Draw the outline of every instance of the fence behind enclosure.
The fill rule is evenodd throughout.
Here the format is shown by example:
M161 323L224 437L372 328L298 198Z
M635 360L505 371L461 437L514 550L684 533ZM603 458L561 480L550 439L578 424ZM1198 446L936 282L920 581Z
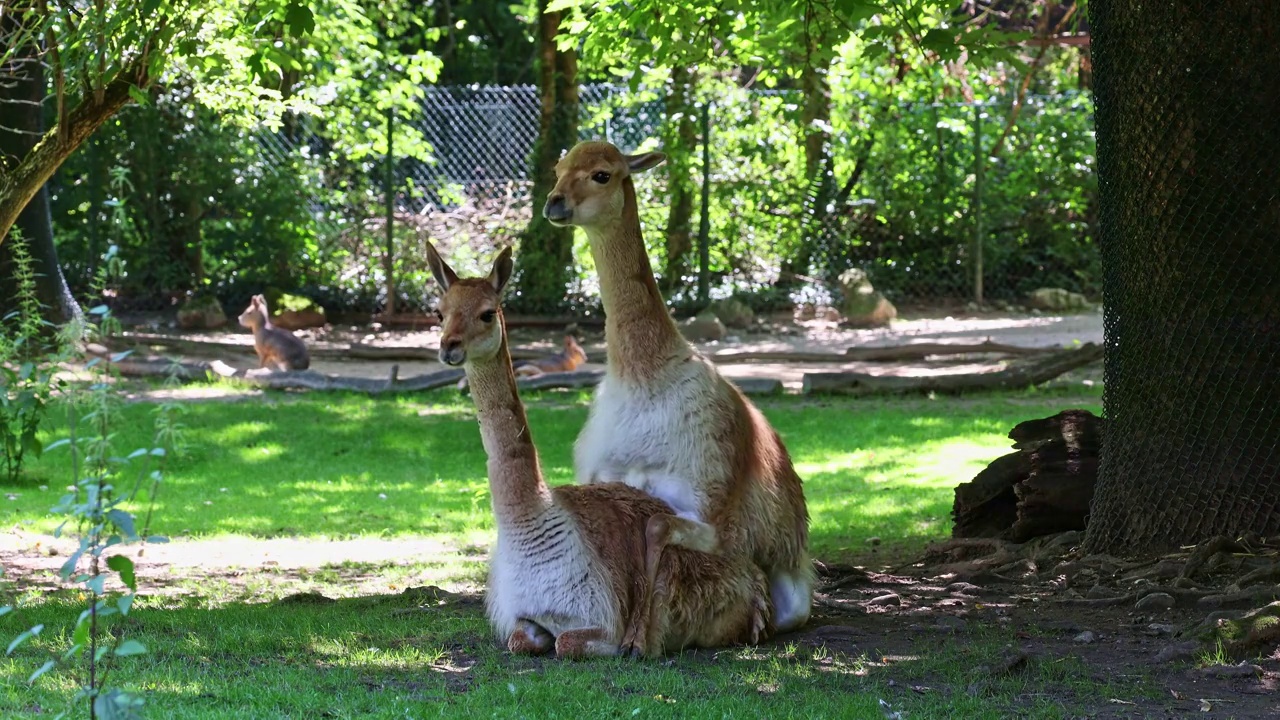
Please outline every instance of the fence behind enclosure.
M1029 97L998 158L987 156L1004 130L1008 105L914 103L884 107L859 105L859 98L836 98L835 112L845 114L845 132L832 143L830 170L836 192L858 176L837 208L828 197L817 227L806 226L800 144L795 117L800 96L784 91L758 91L710 101L711 175L709 252L720 287L762 286L776 278L781 256L814 234L821 235L813 275L832 277L851 265L866 269L877 287L900 303L962 303L975 299L980 274L983 300L1016 301L1034 288L1049 285L1096 295L1100 273L1092 239L1093 145L1091 101L1084 95ZM404 121L432 147L431 160L396 160L395 217L407 226L399 250L403 308L420 303L427 278L417 245L428 236L448 243L458 232L483 247L513 240L538 199L529 198L528 159L537 135L539 99L534 86L427 88L420 117ZM580 137L606 139L627 150L658 136L665 116L662 98L609 85L582 86ZM661 172L639 183L651 254L660 262L665 254L666 186ZM282 160L301 145L323 150L323 126L312 124L299 136L276 135L261 138ZM695 156L693 184L701 182L698 148L686 148ZM324 188L315 187L314 208L325 209Z
M1056 286L1097 296L1099 273L1091 221L1094 195L1092 101L1082 94L1029 98L997 158L987 157L1005 127L1009 104L880 104L850 93L833 94L828 181L814 203L807 199L799 92L725 87L689 110L707 114L709 133L698 132L695 147L662 149L688 153L695 236L701 223L698 187L710 171L705 241L713 296L737 291L760 305L786 298L771 290L785 262L804 247L813 261L801 279L831 279L850 266L864 268L877 288L899 304L952 305L974 299L980 262L985 300L1016 301L1036 286ZM220 143L216 161L204 160L203 238L160 237L187 229L183 212L170 211L171 220L111 239L136 269L123 293L141 307L169 306L169 290L203 262L207 283L228 306L237 306L265 284L288 283L334 310L374 311L385 304L386 217L391 216L397 310L422 311L431 286L421 246L427 239L442 245L464 270L478 270L495 246L514 242L541 198L529 198L528 159L537 136L540 100L533 87L425 87L419 114L394 118L391 207L388 214L385 165L378 158L353 159L328 135L322 118L297 118L279 130L241 139L200 130ZM200 138L174 135L162 152L137 153L139 132L151 136L187 122L179 112L168 126L161 106L127 111L60 174L55 210L61 252L73 282L92 268L98 223L83 208L100 206L104 194L135 208L142 220L163 216L172 181L159 157L182 163ZM580 87L581 138L604 138L629 151L660 135L667 114L661 93L609 85ZM664 165L636 183L654 268L667 268L665 235L672 165ZM574 293L588 306L593 292L590 267L580 267ZM131 188L102 192L115 166L129 167ZM685 277L678 287L696 284L697 239ZM430 149L418 159L403 152L415 143ZM701 143L709 141L709 168L703 168Z

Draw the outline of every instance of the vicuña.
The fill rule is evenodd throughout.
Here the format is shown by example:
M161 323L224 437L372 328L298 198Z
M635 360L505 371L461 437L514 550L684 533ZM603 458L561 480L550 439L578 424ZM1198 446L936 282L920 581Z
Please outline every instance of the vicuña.
M595 395L589 418L574 447L576 471L580 483L624 482L668 503L676 512L664 524L656 521L652 541L704 545L711 534L722 556L746 555L768 575L777 629L786 630L802 626L809 618L815 574L808 552L808 518L801 481L780 438L759 410L682 337L660 294L643 241L632 174L651 169L666 159L659 151L626 156L608 142L583 142L574 147L556 166L557 183L545 203L544 216L556 225L583 228L597 271L606 318L607 374Z
M652 656L690 646L710 647L757 641L767 633L770 620L767 578L748 560L716 556L675 547L645 546L651 518L665 518L673 511L666 503L621 483L548 487L544 480L513 371L499 299L512 270L511 249L502 250L487 278L459 278L428 244L428 264L444 292L437 309L441 320L440 362L464 366L478 414L498 534L491 562L486 608L490 622L512 652L576 657L628 653ZM650 586L646 571L651 562L657 569Z

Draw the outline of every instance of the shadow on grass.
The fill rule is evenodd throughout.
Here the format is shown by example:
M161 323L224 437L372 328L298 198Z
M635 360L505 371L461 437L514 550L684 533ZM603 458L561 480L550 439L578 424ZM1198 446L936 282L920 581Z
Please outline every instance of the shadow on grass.
M357 396L314 395L294 400L268 394L259 402L194 404L184 412L189 451L172 462L156 500L154 532L174 536L234 533L260 537L465 535L492 532L485 457L470 402L439 395L377 401ZM1044 398L1041 405L997 397L970 401L899 401L771 399L761 405L786 442L805 484L815 555L829 560L869 553L868 538L881 538L887 548L919 546L925 539L947 536L952 489L1008 449L1007 431L1020 420L1054 414L1065 406L1058 398ZM572 482L572 445L586 417L586 402L550 404L533 397L529 419L550 482ZM0 489L9 496L0 518L47 532L56 522L48 513L67 481L44 480L51 488L43 491L28 482ZM124 408L115 447L125 451L150 444L151 407L137 403ZM37 478L70 478L68 453L53 450L31 466Z
M1079 663L1036 662L1029 673L987 681L981 694L964 693L965 684L997 660L1009 633L976 631L962 643L888 637L828 642L819 634L793 634L761 647L691 652L662 661L597 660L576 662L510 656L491 636L477 598L422 591L335 601L312 597L309 601L202 608L197 600L184 607L163 607L151 600L134 609L122 630L148 647L148 655L123 660L111 678L146 694L151 716L170 718L326 717L388 718L446 716L566 718L605 717L879 717L880 698L915 717L1064 717L1073 692L1092 694L1105 690ZM61 651L78 608L55 600L23 613L23 622L45 622L47 631L0 665L0 716L34 718L33 708L52 710L73 691L73 680L66 672L54 672L29 689L22 680L46 655ZM1068 687L1075 681L1095 683L1092 690ZM1052 696L1041 691L1048 682L1058 689Z

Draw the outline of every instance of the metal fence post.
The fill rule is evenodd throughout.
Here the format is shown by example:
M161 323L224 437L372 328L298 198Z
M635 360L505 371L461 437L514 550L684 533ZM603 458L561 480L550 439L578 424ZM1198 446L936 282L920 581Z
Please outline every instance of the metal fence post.
M386 230L384 264L385 268L387 297L384 314L389 317L396 315L396 291L394 273L394 158L393 148L394 108L388 108L386 114L386 132L387 146L384 189L385 196Z
M980 305L984 303L983 272L983 255L984 235L982 211L984 169L985 161L983 154L981 133L982 129L982 109L980 104L975 103L973 107L974 157L974 174L975 178L973 206L971 212L973 218L974 234L973 241L974 273L973 282L974 302Z
M709 146L710 136L709 108L712 102L708 99L703 105L701 114L702 136L702 158L703 174L701 186L701 207L698 238L698 305L704 309L709 303L709 236L710 230L709 205L710 175L711 171Z

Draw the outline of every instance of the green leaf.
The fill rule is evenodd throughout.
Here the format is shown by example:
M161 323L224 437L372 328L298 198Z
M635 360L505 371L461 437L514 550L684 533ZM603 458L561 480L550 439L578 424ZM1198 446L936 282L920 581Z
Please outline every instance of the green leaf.
M578 7L582 4L582 0L551 0L545 11L546 13L558 12Z
M39 634L43 628L43 624L39 624L19 634L9 645L5 655L11 655L15 649L27 640Z
M107 519L114 523L126 537L131 539L136 538L134 519L132 514L118 508L114 508L106 512Z
M128 93L130 97L137 105L145 107L150 103L150 98L148 94L136 86L130 85L128 88Z
M285 22L294 37L300 37L305 34L313 33L316 26L314 15L311 9L299 3L290 4L286 12Z
M52 660L48 660L28 678L28 684L34 683L35 680L53 668L57 664Z
M121 615L127 615L136 596L134 593L120 597L117 601L117 608Z
M136 592L136 584L135 567L133 561L125 555L114 555L107 559L107 564L110 569L119 573L123 583L133 591Z
M115 651L115 655L121 657L145 654L147 651L146 646L135 640L130 639L122 641Z
M0 617L1 617L13 611L13 606L0 606Z

